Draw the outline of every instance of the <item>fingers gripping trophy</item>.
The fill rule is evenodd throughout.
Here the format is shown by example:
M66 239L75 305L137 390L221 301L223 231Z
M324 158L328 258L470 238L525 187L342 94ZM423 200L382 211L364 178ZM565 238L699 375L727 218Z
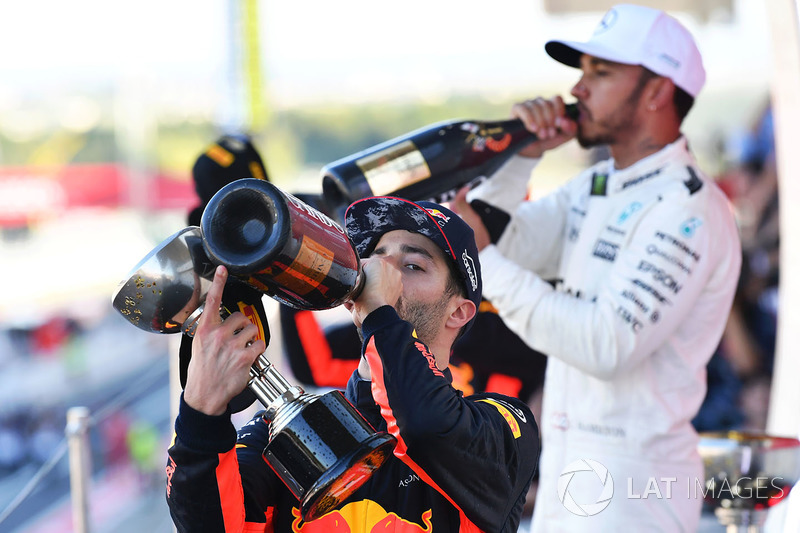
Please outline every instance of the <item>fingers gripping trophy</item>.
M358 296L363 281L358 254L342 228L323 214L265 180L246 178L229 183L213 196L203 213L200 226L188 226L160 243L134 267L127 280L120 283L112 298L112 305L132 324L145 331L162 334L179 333L193 337L204 313L219 313L209 321L222 321L238 309L226 301L226 294L265 294L296 309L317 310L332 308ZM302 518L308 522L336 508L390 457L396 441L389 433L375 431L338 390L315 396L288 382L261 352L251 367L247 389L265 406L264 416L270 427L270 440L262 453L266 461L301 503ZM218 265L225 266L230 275L223 295L211 286ZM252 338L269 343L267 321L258 319L260 331Z

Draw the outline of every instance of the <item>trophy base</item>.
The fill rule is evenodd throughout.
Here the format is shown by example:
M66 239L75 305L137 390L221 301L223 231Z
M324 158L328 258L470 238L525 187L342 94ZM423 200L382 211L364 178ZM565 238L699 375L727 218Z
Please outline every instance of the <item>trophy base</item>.
M311 521L333 510L361 486L392 454L396 441L395 437L385 432L376 432L363 417L347 400L340 391L332 391L320 396L304 394L281 407L271 421L271 438L263 453L264 458L301 504L301 516L304 521Z
M304 521L314 520L335 509L354 492L364 484L369 478L392 454L396 441L391 435L384 433L375 435L362 443L361 447L349 456L341 459L331 468L322 475L307 493L302 502L301 509L301 515Z

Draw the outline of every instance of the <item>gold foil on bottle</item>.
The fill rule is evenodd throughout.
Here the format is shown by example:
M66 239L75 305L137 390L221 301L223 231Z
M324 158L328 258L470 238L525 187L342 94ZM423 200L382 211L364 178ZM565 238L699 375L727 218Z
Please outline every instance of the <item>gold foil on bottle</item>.
M374 195L385 195L403 188L430 177L431 172L425 159L414 143L408 140L357 160L356 164L362 171Z

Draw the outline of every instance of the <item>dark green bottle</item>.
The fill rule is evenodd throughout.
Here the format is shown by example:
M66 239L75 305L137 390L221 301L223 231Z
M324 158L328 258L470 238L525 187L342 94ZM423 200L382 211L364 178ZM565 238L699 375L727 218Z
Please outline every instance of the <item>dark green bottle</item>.
M328 164L322 170L323 197L335 219L342 220L347 206L355 200L370 196L395 196L417 201L427 200L442 203L451 200L459 188L469 183L477 183L490 176L515 153L536 139L535 135L527 130L519 119L500 121L451 120L427 126ZM567 115L574 120L578 114L576 103L567 106Z

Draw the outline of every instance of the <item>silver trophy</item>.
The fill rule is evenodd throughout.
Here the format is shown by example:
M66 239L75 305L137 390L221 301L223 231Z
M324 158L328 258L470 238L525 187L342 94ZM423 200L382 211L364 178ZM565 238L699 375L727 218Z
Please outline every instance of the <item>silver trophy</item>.
M720 524L725 525L727 533L761 533L769 509L787 498L791 489L800 478L800 439L772 436L764 434L730 431L702 433L698 449L704 464L706 482L704 496L705 503L712 508Z
M251 368L248 387L266 408L263 417L270 425L270 441L261 454L301 504L301 516L308 522L336 508L359 487L391 456L396 439L388 433L375 431L338 390L321 395L306 394L301 387L291 385L277 370L262 353ZM112 298L112 304L130 323L143 330L155 333L183 333L193 337L216 268L204 251L202 233L199 227L190 226L176 233L162 242L134 267L128 279L120 283ZM229 313L223 308L220 312L224 317Z

